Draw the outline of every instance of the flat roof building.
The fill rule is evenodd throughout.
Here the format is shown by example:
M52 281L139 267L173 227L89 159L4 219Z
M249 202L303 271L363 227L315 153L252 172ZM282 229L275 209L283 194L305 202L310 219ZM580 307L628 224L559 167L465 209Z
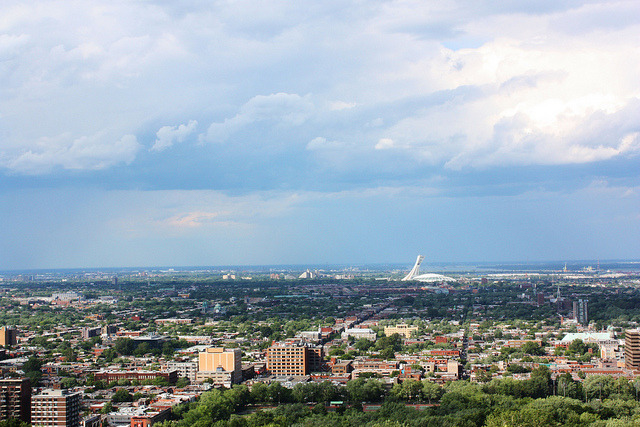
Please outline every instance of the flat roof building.
M197 380L202 381L206 379L211 379L217 384L226 385L227 383L236 384L242 381L242 351L239 349L227 349L220 347L210 347L199 353Z
M625 368L635 370L640 370L640 330L636 329L632 330L627 330L625 333Z
M410 338L413 331L418 332L418 326L411 326L405 323L402 323L395 326L389 326L384 328L384 334L388 337L396 333L405 337L406 338Z
M81 397L80 393L72 393L67 390L57 389L45 389L39 394L32 397L31 406L31 423L33 427L77 427L80 422L80 403Z
M29 378L6 378L0 380L0 420L17 419L27 423L31 423L31 395L32 391Z
M17 331L15 328L4 326L0 329L0 346L13 346L17 344Z
M294 343L275 343L267 349L266 360L267 358L267 370L274 375L286 375L303 376L322 369L324 355L322 346L313 346L300 342Z

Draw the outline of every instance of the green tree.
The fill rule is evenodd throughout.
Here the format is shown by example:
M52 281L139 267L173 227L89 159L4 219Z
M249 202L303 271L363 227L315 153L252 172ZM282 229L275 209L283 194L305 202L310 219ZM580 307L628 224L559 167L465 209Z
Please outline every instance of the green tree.
M250 391L250 398L253 403L266 403L268 400L268 387L265 383L259 382L253 384Z
M112 397L111 401L115 403L126 402L131 402L133 401L133 397L126 389L122 388L121 388L116 391Z
M188 378L184 377L180 377L176 382L176 388L183 388L189 385L190 385L190 381Z
M522 351L527 354L532 355L536 355L541 356L546 354L545 349L539 345L539 344L534 341L527 341L521 348Z
M586 378L583 383L584 392L587 399L597 399L602 400L607 398L615 391L615 380L611 376L605 375L593 375Z
M444 389L440 386L432 382L427 380L422 382L423 389L422 392L425 398L431 403L435 401L439 401L444 393Z
M106 402L103 406L100 411L101 414L107 414L113 411L114 410L113 406L111 402Z

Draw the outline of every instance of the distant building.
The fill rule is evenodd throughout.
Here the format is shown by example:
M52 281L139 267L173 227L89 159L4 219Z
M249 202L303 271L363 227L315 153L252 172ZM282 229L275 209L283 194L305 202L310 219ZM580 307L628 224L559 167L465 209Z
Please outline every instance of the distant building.
M45 389L40 394L33 396L31 406L32 410L31 417L31 423L33 427L77 427L80 422L80 406L81 394L59 389Z
M627 330L625 333L625 368L635 370L640 370L640 330L636 329L632 330Z
M0 420L16 419L27 423L31 423L31 395L32 391L29 378L6 378L0 380Z
M196 375L196 381L203 381L209 379L213 380L214 385L226 385L236 384L242 381L242 361L241 363L242 351L239 349L227 349L220 347L205 348L205 351L199 353L198 371Z
M118 330L118 327L114 325L104 325L102 329L102 334L107 335L111 335L115 334Z
M405 323L402 323L395 326L384 327L384 334L388 337L396 333L405 337L406 338L410 338L413 331L418 332L418 326L411 326Z
M3 347L9 346L13 346L17 344L17 330L14 328L6 326L0 328L0 345L5 346Z
M584 326L588 325L588 299L579 299L573 302L573 315L575 320L580 324Z
M155 320L155 323L160 324L191 324L193 323L193 319L189 318L166 318L164 319L159 319Z
M87 340L93 337L97 337L101 334L102 328L100 327L83 327L81 331L81 333L83 340Z
M121 380L137 381L154 380L157 378L165 378L169 384L175 384L178 377L178 371L174 370L166 371L152 371L146 370L128 371L106 370L99 371L94 374L95 380L102 380L107 382L111 382Z
M317 272L313 272L308 269L306 271L301 274L298 278L301 279L313 279L318 277L318 276Z
M82 295L72 291L68 292L53 293L51 298L52 300L67 301L77 301L81 299Z
M196 375L198 371L198 362L174 362L172 361L167 363L167 370L171 371L174 370L178 372L178 377L185 377L189 379L192 384L196 381Z
M341 337L342 339L346 339L349 337L354 337L355 339L359 339L364 338L371 341L376 341L377 335L372 329L368 328L350 328L342 332Z
M321 337L321 334L319 330L317 331L303 331L299 332L296 334L296 338L300 338L306 341L311 342L316 342L320 341Z

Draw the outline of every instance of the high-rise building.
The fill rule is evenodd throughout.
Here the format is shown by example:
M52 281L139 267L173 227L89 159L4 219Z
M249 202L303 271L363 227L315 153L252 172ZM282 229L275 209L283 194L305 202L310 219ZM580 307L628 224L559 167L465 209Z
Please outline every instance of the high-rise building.
M588 299L579 299L573 302L573 316L576 321L580 324L586 326L588 325Z
M198 372L196 376L198 381L209 379L213 380L214 384L220 384L225 385L238 383L242 381L242 361L241 363L242 351L239 349L227 349L219 347L208 348L199 354Z
M276 343L269 347L266 354L267 364L267 370L276 375L307 375L312 372L321 370L324 356L322 346L312 346L303 342L289 343Z
M27 423L31 423L31 387L29 378L6 378L0 380L0 420L17 419Z
M633 330L627 330L625 333L625 368L635 370L640 370L640 329L635 329Z
M32 404L31 423L33 427L77 427L80 422L80 402L81 398L80 393L73 393L68 390L56 389L45 389L39 394L32 397Z
M0 345L5 346L13 346L17 344L17 331L15 328L4 326L0 330Z

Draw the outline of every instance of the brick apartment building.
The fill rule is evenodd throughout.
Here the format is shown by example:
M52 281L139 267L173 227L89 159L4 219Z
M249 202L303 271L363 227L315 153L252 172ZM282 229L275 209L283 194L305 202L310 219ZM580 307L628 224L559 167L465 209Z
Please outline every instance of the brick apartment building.
M307 375L315 371L322 371L324 362L323 358L324 356L322 346L313 346L299 342L297 343L276 343L267 349L267 370L275 375Z
M6 378L0 380L0 420L17 419L27 423L31 423L31 397L32 391L29 378Z
M175 384L178 378L178 370L164 371L150 371L146 370L130 371L99 371L94 374L94 379L109 382L117 381L123 379L131 381L138 380L136 381L154 380L157 378L164 378L171 384Z
M33 427L77 427L80 422L80 405L81 397L80 393L72 393L67 390L57 389L45 389L39 395L32 396L31 405L31 423Z

